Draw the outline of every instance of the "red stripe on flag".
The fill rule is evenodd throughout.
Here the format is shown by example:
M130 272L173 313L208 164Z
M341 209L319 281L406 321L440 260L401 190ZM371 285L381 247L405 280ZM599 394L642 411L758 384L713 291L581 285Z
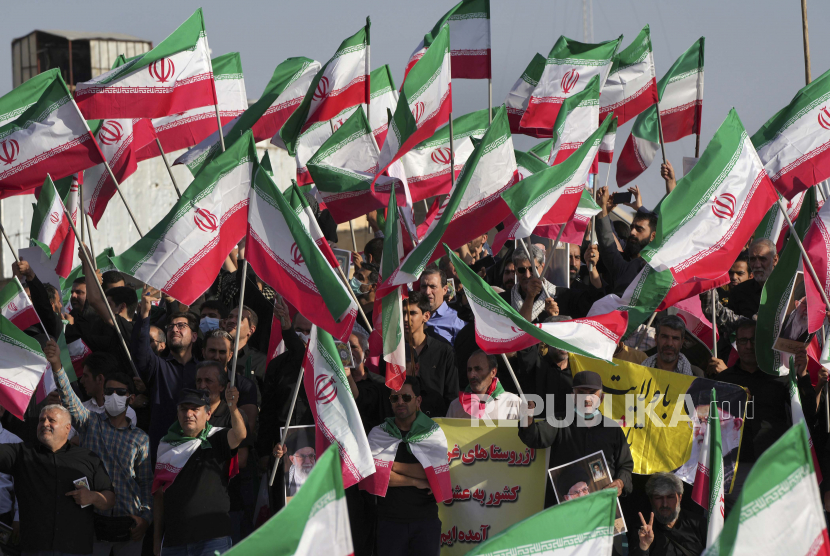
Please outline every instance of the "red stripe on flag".
M274 137L297 108L302 103L302 97L298 97L275 106L270 106L263 115L252 127L255 142L257 142Z
M618 159L616 175L616 180L618 187L622 187L634 180L647 169L643 164L636 151L635 140L633 134L630 134Z
M617 125L620 126L634 118L644 111L652 105L658 102L657 80L653 78L649 84L633 95L626 98L622 104L604 107L601 108L599 120L601 124L612 111L618 119Z
M491 76L491 50L487 49L484 53L468 54L458 51L450 53L452 56L451 79L489 79Z
M301 129L301 133L306 132L314 123L330 120L347 108L363 103L368 104L370 99L369 88L369 76L363 75L356 78L333 97L330 93L318 106L314 113L310 115Z
M666 143L673 142L690 135L700 133L700 121L702 113L702 101L697 101L680 107L666 111L661 111L661 119L664 141Z
M178 83L168 92L155 92L149 93L142 87L104 87L76 92L75 101L86 119L109 119L158 118L179 113L192 109L215 104L215 96L213 76L207 73L195 77L184 83Z
M14 167L0 173L0 199L31 192L36 188L42 186L44 177L47 173L56 181L72 174L94 166L104 161L103 155L90 134L84 133L83 135L43 153L19 166Z

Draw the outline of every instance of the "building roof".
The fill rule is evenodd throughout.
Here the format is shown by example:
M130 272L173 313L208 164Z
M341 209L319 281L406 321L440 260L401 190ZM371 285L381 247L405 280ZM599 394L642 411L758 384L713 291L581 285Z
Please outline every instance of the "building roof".
M82 40L111 40L129 42L142 42L151 43L152 41L139 38L134 36L121 33L93 32L72 31L58 30L42 30L36 29L24 36L28 36L35 32L44 33L61 37L71 41ZM24 37L20 37L13 40L18 40Z

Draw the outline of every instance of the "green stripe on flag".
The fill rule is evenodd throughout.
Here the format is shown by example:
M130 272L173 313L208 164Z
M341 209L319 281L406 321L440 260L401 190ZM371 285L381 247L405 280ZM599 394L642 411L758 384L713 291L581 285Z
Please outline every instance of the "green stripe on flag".
M243 79L243 73L241 61L241 57L239 52L231 52L212 59L211 63L213 70L214 80L235 79Z
M647 23L630 45L618 53L614 58L609 74L619 71L644 61L652 50L652 46L650 38L650 28Z
M453 137L454 141L459 141L467 137L477 136L482 137L486 132L490 124L490 120L487 109L483 109L459 117L453 120ZM429 150L449 142L449 125L445 125L437 131L429 138L416 145L412 150ZM498 108L495 108L491 110L494 117L497 112Z

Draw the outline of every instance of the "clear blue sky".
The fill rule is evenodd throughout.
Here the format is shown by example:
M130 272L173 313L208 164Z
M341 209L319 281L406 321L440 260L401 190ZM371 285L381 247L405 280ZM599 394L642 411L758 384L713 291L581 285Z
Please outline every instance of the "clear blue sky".
M35 29L122 32L158 43L200 5L204 10L209 40L214 56L235 50L241 53L249 98L258 97L278 63L287 57L303 55L325 62L342 39L357 31L368 14L372 19L372 67L388 63L399 85L405 62L423 35L453 5L453 1L423 0L418 2L399 0L308 0L304 2L180 1L105 2L97 0L40 0L35 3L6 3L0 28L0 92L11 90L11 40ZM628 45L646 22L651 25L658 79L667 70L676 57L701 35L706 37L702 147L706 144L733 105L751 135L805 84L799 1L749 0L689 1L629 0L593 0L593 30L595 42L625 35L623 45ZM582 4L579 0L492 0L493 102L499 105L536 51L546 55L559 35L583 39ZM812 72L815 77L830 69L830 1L807 0L811 34ZM485 82L459 80L454 85L455 116L487 106L487 90ZM637 182L645 194L647 205L653 206L662 194L663 187L656 162ZM682 157L694 155L694 137L667 146L668 156L678 170L682 165ZM618 130L617 154L629 134L631 123ZM516 148L527 149L537 141L522 137L516 140ZM602 165L600 183L606 179Z

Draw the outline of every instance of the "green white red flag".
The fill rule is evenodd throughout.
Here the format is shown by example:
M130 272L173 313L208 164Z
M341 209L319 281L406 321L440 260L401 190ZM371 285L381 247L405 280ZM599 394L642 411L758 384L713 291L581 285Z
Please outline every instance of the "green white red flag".
M330 60L323 65L311 82L302 102L278 132L290 155L295 155L297 151L297 142L300 135L318 122L327 122L348 108L370 101L370 77L366 62L370 43L370 22L368 17L366 25L358 32L342 42Z
M380 302L382 319L383 359L386 363L386 370L385 381L387 387L395 391L400 390L406 377L406 367L402 299L405 286L401 286L389 294L380 299L376 300L376 305ZM396 195L390 194L386 221L384 230L383 254L381 260L380 277L381 281L387 276L391 276L400 263L404 256L404 251L401 228L398 222Z
M202 10L200 8L169 36L150 51L131 59L125 64L90 80L76 85L75 96L78 106L86 119L115 119L158 118L217 103Z
M31 241L41 247L46 255L50 256L55 253L63 242L70 229L69 220L65 213L61 198L51 178L47 174L34 209L30 234Z
M647 24L629 46L618 53L614 58L608 77L602 90L602 96L600 100L600 118L604 120L612 111L621 125L632 119L651 106L658 103L658 92L652 46L650 38L650 28Z
M554 506L525 519L506 529L467 552L467 556L491 556L526 555L579 556L585 555L602 556L609 556L613 553L614 525L617 507L617 499L613 489L604 489Z
M490 1L488 0L462 0L444 15L424 38L412 54L405 68L405 81L409 72L422 57L445 25L449 26L452 62L452 78L473 79L491 79Z
M354 552L349 521L349 516L343 484L339 451L332 446L319 456L315 465L303 485L291 502L265 523L227 552L227 556L255 556L268 553L298 556L352 556Z
M281 294L288 302L313 323L342 341L347 341L357 315L357 306L320 248L330 249L316 227L316 222L308 217L301 193L295 185L287 189L284 196L265 171L257 171L251 188L247 227L246 258L258 276Z
M716 399L716 390L712 388L710 406L707 421L707 427L699 453L698 462L692 494L692 499L707 511L707 547L712 546L723 529L725 510L724 500L725 492L720 420L720 411Z
M808 324L808 332L813 333L821 328L826 318L826 310L821 291L830 296L830 263L828 263L828 253L830 253L830 204L825 201L812 223L803 241L804 247L820 281L820 284L814 281L810 272L804 272L804 282L806 293ZM806 270L806 260L802 264Z
M9 283L0 290L0 314L14 324L18 328L23 331L32 326L39 324L40 320L32 304L17 277L14 277Z
M617 120L608 127L600 145L598 155L598 162L610 164L613 162L617 127L621 123Z
M278 65L260 98L239 117L222 126L226 148L243 136L246 131L253 129L255 143L278 135L279 130L302 101L312 80L321 67L319 62L302 57L288 59ZM198 174L202 167L222 151L218 129L198 144L179 157L173 164L185 164L194 176Z
M183 193L181 198L160 222L141 239L121 255L111 259L119 270L165 292L186 305L190 305L210 287L229 253L245 235L248 217L248 201L253 170L258 166L258 158L252 134L248 132L246 137L229 147L206 166Z
M55 184L56 188L63 201L63 205L69 212L71 216L72 222L76 227L79 226L79 218L81 207L81 203L79 185L83 179L83 172L61 179ZM56 253L57 258L57 262L55 266L55 271L58 276L62 278L66 278L72 270L76 254L76 238L74 233L70 227L64 240Z
M376 472L374 462L362 421L336 346L331 335L313 324L303 362L303 384L314 419L317 430L315 437L316 453L322 453L330 445L337 445L340 454L344 488L348 488Z
M21 194L42 185L44 176L48 174L56 180L103 162L104 157L94 140L89 128L75 105L58 68L41 73L30 79L0 99L0 186L0 198Z
M580 43L562 36L558 39L547 57L545 68L541 77L529 100L527 108L520 122L520 132L537 137L551 137L551 132L556 122L557 115L565 99L583 90L594 75L599 75L599 86L601 91L611 68L613 59L622 40L622 35L617 39L596 44Z
M626 331L628 319L625 312L614 311L604 315L551 323L533 324L524 319L511 305L504 300L479 276L450 249L446 248L467 294L475 320L476 341L480 348L491 354L511 353L542 342L561 350L610 361L622 336Z
M703 96L704 54L704 38L702 37L678 58L669 70L657 83L659 101L660 119L658 123L657 106L651 106L639 115L625 144L618 160L616 179L619 187L626 185L647 169L653 160L659 148L659 125L662 124L663 142L667 143L676 141L689 135L700 133Z
M723 530L717 541L704 552L704 556L729 556L769 554L829 555L830 548L823 508L812 460L807 429L803 423L794 425L757 459L744 484L737 502L725 521Z
M830 177L830 69L818 78L800 90L789 104L778 112L752 136L753 143L775 186L785 198L790 199L796 194Z
M509 215L509 208L498 197L517 182L518 174L505 106L501 106L493 118L493 122L467 161L453 189L443 203L441 216L433 221L420 243L410 252L391 276L387 276L378 291L381 297L398 286L416 281L425 267L442 255L437 249L440 241L455 248L487 232Z
M208 105L152 120L152 124L165 152L169 153L194 146L215 132L218 134L215 106ZM237 118L248 109L248 105L240 54L235 51L212 59L214 85L218 101L219 116L223 126ZM137 157L139 161L155 157L161 154L154 141L137 151Z
M24 333L13 323L4 316L0 315L0 405L22 421L31 398L41 379L47 369L48 363L37 341Z
M564 101L557 115L556 122L553 128L552 147L547 160L548 165L552 166L561 163L577 150L598 128L600 91L599 86L599 75L594 75L582 91L569 97ZM592 164L591 173L596 173L598 165Z
M752 235L769 208L777 199L777 194L736 112L732 109L701 156L698 164L678 182L681 186L670 193L661 203L656 238L640 254L657 272L670 269L675 281L680 284L694 280L718 278L727 272Z
M783 214L776 202L770 209L760 224L756 232L755 237L769 239L775 243L778 251L783 249L788 233L789 227ZM795 222L797 218L804 200L805 191L797 193L790 199L785 201L786 212L789 217L790 221Z
M561 242L572 244L581 244L585 237L585 233L592 217L598 214L601 210L592 197L591 191L586 189L581 194L580 199L572 219L566 223L561 236L559 236L559 230L562 224L554 224L535 227L533 235L548 238L554 240L559 237Z
M508 113L508 117L510 125L511 133L515 134L524 133L527 131L520 128L520 122L527 108L531 95L537 86L545 68L546 62L545 56L537 53L509 92L505 102Z

